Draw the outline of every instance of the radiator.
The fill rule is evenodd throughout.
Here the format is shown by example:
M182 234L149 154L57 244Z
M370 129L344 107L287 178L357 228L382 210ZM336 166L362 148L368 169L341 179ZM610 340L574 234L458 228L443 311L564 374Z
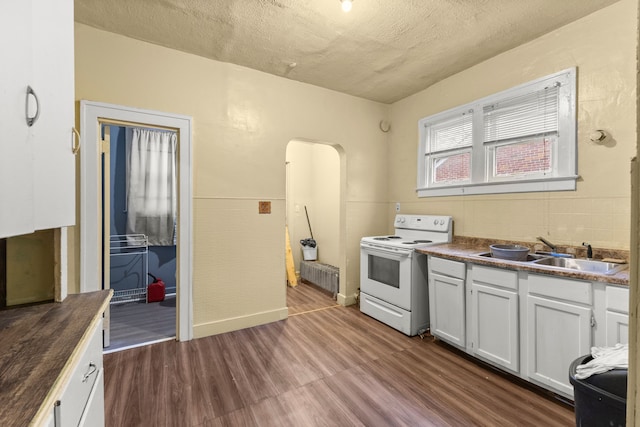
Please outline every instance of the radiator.
M334 297L336 296L339 290L339 271L338 267L313 261L301 261L300 270L300 275L301 279L333 293Z

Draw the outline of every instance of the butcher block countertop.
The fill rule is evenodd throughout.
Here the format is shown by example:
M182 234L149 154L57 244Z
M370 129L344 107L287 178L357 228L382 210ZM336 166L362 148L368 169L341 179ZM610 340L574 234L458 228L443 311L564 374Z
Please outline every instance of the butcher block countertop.
M70 295L61 303L48 303L0 311L0 426L24 426L43 423L53 410L55 401L71 370L83 342L89 338L89 334L99 321L110 300L112 291L107 290L88 293Z
M629 285L629 268L612 275L585 272L535 264L530 262L519 262L480 256L478 254L489 252L491 244L515 243L533 248L534 244L525 242L513 242L464 237L455 237L452 243L430 246L420 249L415 249L421 253L463 262L467 262L500 268L516 270L520 270L584 280L623 285ZM594 259L608 257L629 260L629 251L617 250L602 250L594 247ZM582 248L575 248L577 257L585 257L581 254Z

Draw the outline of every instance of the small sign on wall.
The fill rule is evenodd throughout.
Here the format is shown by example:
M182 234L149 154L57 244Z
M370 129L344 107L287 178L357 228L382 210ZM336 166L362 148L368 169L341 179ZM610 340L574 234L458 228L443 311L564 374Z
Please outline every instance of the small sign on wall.
M271 212L271 202L269 201L259 201L259 214L270 214Z

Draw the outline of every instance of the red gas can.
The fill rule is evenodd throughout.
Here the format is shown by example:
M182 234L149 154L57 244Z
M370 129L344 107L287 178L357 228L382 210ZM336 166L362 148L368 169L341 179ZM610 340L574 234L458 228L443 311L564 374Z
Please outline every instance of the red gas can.
M166 287L164 282L159 278L157 278L153 275L149 273L147 274L155 280L150 284L148 285L147 292L147 303L164 301L165 297L165 289Z

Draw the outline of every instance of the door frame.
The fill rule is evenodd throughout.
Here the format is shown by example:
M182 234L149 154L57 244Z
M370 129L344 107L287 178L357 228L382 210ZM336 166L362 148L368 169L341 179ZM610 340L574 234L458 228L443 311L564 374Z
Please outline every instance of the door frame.
M142 126L171 128L178 129L179 145L179 187L177 253L177 325L176 332L179 342L193 339L193 297L192 282L193 272L192 243L193 239L192 210L192 117L188 116L92 101L80 100L81 144L80 161L80 292L88 292L100 290L102 281L100 263L102 250L100 214L99 210L101 194L100 153L99 145L100 135L99 120L119 121Z

